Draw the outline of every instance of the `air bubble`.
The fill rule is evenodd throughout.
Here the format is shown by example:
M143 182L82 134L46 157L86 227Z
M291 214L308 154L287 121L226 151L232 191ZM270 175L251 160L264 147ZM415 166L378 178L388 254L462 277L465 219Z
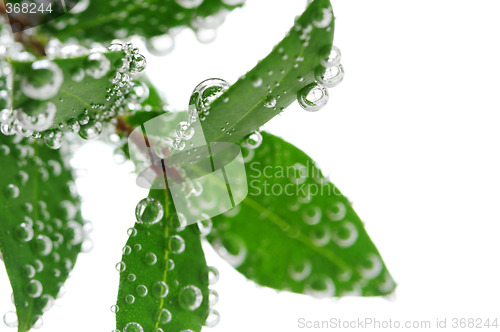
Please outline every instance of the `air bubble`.
M332 46L332 48L327 48L322 50L320 56L321 54L321 58L320 62L322 66L327 68L339 65L341 60L341 52L339 48L335 46Z
M217 326L220 321L220 316L219 312L214 309L210 309L209 313L204 325L211 328Z
M197 112L198 116L201 118L208 115L210 104L223 94L224 92L228 90L230 86L229 83L222 79L212 78L213 79L208 79L200 83L194 90L190 98L190 112ZM191 120L195 120L196 116L191 113Z
M257 131L253 133L245 140L244 145L246 147L250 149L255 149L259 147L262 144L263 138L259 131L258 133Z
M32 71L22 82L21 89L24 94L30 98L40 100L45 100L50 99L57 95L64 80L63 72L55 62L48 60L38 60L40 61L33 62L31 67Z
M158 298L164 298L168 295L169 289L167 285L164 281L158 281L153 285L152 290L153 295Z
M32 280L28 282L26 288L26 292L29 297L36 298L40 297L43 291L43 288L41 283L37 280Z
M275 97L269 96L264 100L264 107L273 109L272 108L276 107L277 103L277 101Z
M317 68L316 75L316 79L323 85L328 88L332 88L336 86L341 83L344 77L344 71L343 67L340 63L339 65L331 67L325 68L321 66Z
M148 293L148 291L147 287L143 285L140 285L136 287L136 291L137 295L141 297L145 297Z
M317 83L312 83L301 89L298 93L298 101L300 106L305 110L311 112L315 112L319 110L326 105L329 99L329 94L327 89L323 86Z
M31 116L20 110L16 113L18 119L24 129L35 131L43 131L48 129L52 126L57 110L56 106L51 102L42 102L35 104L31 104L30 111L31 109Z
M16 313L13 311L9 311L4 314L3 319L4 322L7 327L12 327L10 328L18 327L18 322Z
M164 212L163 208L160 202L156 199L152 197L147 197L139 202L136 208L136 217L138 223L142 223L148 225L152 225L157 223L163 218Z
M185 242L183 238L178 235L173 235L175 236L170 237L168 242L169 248L174 254L179 254L185 251Z
M179 300L180 304L184 309L192 311L200 307L203 300L203 296L201 290L197 287L193 285L189 285L180 290L179 296Z
M198 7L203 1L204 0L175 0L176 3L180 6L187 9Z
M9 184L5 189L5 196L8 198L14 199L19 197L20 193L20 192L19 188L15 185L13 184Z
M161 324L165 324L169 323L172 319L172 314L166 309L160 309L156 314L156 320Z
M144 332L144 331L142 327L139 323L133 322L131 322L125 325L123 332Z
M92 53L88 56L85 70L86 74L94 78L95 79L99 79L105 76L109 71L111 67L110 60L102 53Z

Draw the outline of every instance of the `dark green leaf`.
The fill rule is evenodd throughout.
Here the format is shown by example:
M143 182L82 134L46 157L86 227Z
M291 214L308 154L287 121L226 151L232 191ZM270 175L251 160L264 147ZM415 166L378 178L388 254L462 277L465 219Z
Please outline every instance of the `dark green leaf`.
M19 325L18 331L23 332L28 331L42 314L49 309L73 267L85 236L82 219L79 210L79 200L75 191L72 174L60 151L51 150L38 142L31 143L25 140L20 142L0 134L0 158L1 162L0 193L0 247L12 287Z
M101 130L103 121L111 119L126 106L127 102L133 101L134 93L129 93L131 89L130 79L133 74L142 70L143 60L142 56L134 54L131 47L124 47L114 44L115 51L105 52L95 51L87 55L65 58L58 58L51 60L45 59L33 61L20 61L12 59L7 59L11 68L12 88L7 90L9 95L10 123L8 132L17 132L26 135L30 133L43 133L50 146L59 144L51 144L55 137L56 143L60 143L60 131L77 131L81 129L80 134L85 138L91 138Z
M275 47L273 51L252 70L233 85L220 97L210 105L210 113L203 122L203 129L208 142L222 141L237 142L260 127L282 111L297 99L297 95L300 90L316 80L315 73L328 51L332 48L334 29L334 22L332 9L329 0L314 0L308 7L285 38Z
M146 200L142 202L145 210L141 220L151 223L136 223L135 227L129 231L130 238L123 250L122 262L118 263L117 269L122 271L120 275L120 286L117 304L117 329L124 331L127 324L131 327L127 331L136 331L133 327L141 326L144 331L156 331L157 327L167 331L179 331L189 329L200 332L209 312L208 293L208 271L200 240L200 233L196 224L181 228L182 215L177 215L170 196L163 190L152 190ZM154 223L162 215L162 219Z
M238 207L213 219L213 230L209 237L211 243L234 266L247 277L264 286L322 297L353 295L374 296L392 293L395 285L377 250L364 230L363 223L354 211L349 202L329 180L325 178L307 155L290 144L274 136L264 133L262 146L254 150L245 149L249 195Z
M147 3L140 1L115 1L81 0L82 3L88 3L88 7L82 11L84 7L78 8L54 21L42 26L43 30L63 40L70 38L87 39L91 41L110 41L116 38L125 38L132 35L137 35L149 38L168 33L172 28L181 27L189 27L196 29L201 25L215 22L223 16L226 11L238 7L225 5L221 0L204 0L200 5L193 8L183 8L177 3L196 3L196 1L155 0Z

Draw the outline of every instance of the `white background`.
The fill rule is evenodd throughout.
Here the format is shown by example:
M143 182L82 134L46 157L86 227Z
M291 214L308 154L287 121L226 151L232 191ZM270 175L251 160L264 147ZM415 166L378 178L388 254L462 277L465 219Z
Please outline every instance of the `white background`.
M337 22L335 44L341 48L346 75L345 81L331 92L330 104L318 113L306 113L295 104L268 125L268 129L294 143L320 162L331 174L331 179L349 197L399 285L395 296L389 298L353 298L320 301L258 287L245 279L208 250L208 261L221 270L221 279L215 288L221 296L216 308L221 314L221 322L214 332L305 331L297 327L297 319L319 320L364 318L435 321L436 317L500 317L500 255L500 209L500 41L500 1L480 1L401 1L345 0L333 2ZM41 332L84 331L111 331L115 319L109 309L115 300L119 277L113 266L120 260L121 248L126 241L126 229L134 224L134 205L148 193L135 186L129 165L119 167L114 164L111 149L96 141L81 149L74 161L75 167L88 169L77 183L83 196L85 217L94 223L94 251L81 257L67 287L66 297L45 318ZM185 107L192 89L205 78L220 77L232 83L264 57L292 25L294 16L302 12L305 4L302 0L249 0L245 7L229 15L214 44L200 45L188 30L179 35L174 53L165 57L149 57L149 74L176 108ZM10 291L5 272L0 270L0 313L14 308L9 299Z

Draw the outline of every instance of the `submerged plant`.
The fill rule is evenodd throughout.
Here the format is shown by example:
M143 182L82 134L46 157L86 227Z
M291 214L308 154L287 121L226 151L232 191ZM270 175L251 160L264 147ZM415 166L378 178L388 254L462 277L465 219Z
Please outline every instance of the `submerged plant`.
M116 332L200 331L203 326L213 327L219 322L219 313L214 309L218 295L211 287L219 278L217 269L206 264L201 242L206 241L239 272L260 285L315 297L374 296L389 294L395 289L395 283L349 202L305 153L280 138L258 129L297 100L303 110L317 112L328 102L329 90L342 81L344 73L339 49L332 45L335 19L329 0L311 0L285 38L254 68L232 85L220 79L208 79L194 89L187 112L173 111L143 74L147 60L128 39L132 34L143 37L148 50L155 55L171 52L176 31L185 27L193 29L201 42L211 41L229 11L242 5L243 0L165 0L152 2L79 0L53 3L50 11L23 14L21 1L8 1L0 9L4 14L0 30L0 252L10 279L16 311L4 314L5 324L24 332L39 324L42 316L53 304L76 262L78 254L89 250L91 224L83 219L69 159L81 141L104 137L137 166L138 184L151 188L149 196L139 202L136 209L136 222L128 231L129 239L122 249L122 260L115 265L121 276L117 302L112 308L116 315Z

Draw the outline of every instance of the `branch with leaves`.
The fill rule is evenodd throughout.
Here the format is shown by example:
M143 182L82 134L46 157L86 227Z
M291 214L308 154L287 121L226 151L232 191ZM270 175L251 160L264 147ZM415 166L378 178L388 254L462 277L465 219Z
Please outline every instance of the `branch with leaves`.
M284 39L255 67L230 86L222 80L207 80L204 92L194 91L189 112L195 112L208 143L231 142L240 146L246 170L246 179L251 188L247 197L238 205L225 213L190 224L176 206L170 187L153 186L148 197L137 204L136 222L128 231L129 238L122 250L122 260L115 266L121 276L117 302L111 307L116 316L116 331L127 332L201 331L203 326L216 326L220 315L214 308L218 295L211 287L218 279L217 269L206 265L202 241L207 241L225 260L246 277L262 286L316 297L379 296L393 293L395 284L382 259L348 200L321 172L304 152L272 134L260 131L261 127L296 101L307 111L318 111L328 102L328 90L344 78L339 51L333 44L335 18L329 0L312 0ZM230 10L240 7L243 0L163 0L150 3L82 0L70 12L29 30L12 34L6 19L0 26L0 152L2 176L0 180L0 251L12 286L16 311L5 313L4 322L22 332L29 331L52 305L77 261L78 254L88 249L90 223L82 219L79 196L75 188L73 171L68 161L75 147L75 134L85 141L115 133L124 139L115 145L129 158L130 144L140 147L144 141L150 149L149 138L134 131L156 117L175 115L148 80L142 76L147 60L128 39L132 34L142 36L151 52L157 54L171 51L176 30L186 27L193 29L203 43L207 31L216 29ZM176 139L162 152L181 151L190 143L189 122L182 122ZM186 181L186 174L174 164L153 168L159 182L167 176ZM265 168L293 170L286 176L266 176ZM268 188L290 188L290 194L269 195ZM199 188L188 188L188 195L200 195ZM144 158L148 157L149 149L143 149Z

